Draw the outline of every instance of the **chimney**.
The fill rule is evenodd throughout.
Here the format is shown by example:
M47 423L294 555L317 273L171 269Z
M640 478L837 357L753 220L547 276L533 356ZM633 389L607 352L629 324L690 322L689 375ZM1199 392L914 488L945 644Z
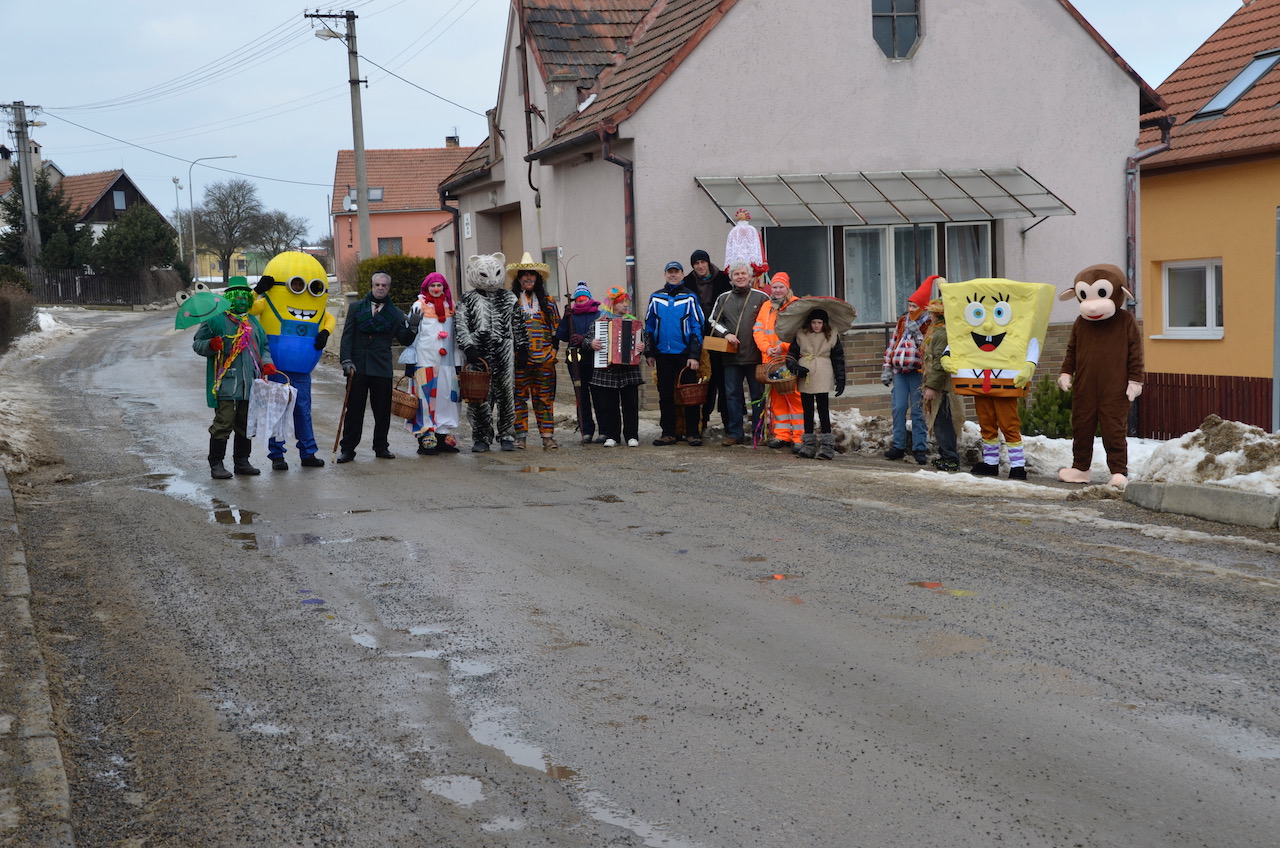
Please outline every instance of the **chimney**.
M445 137L445 148L460 148L460 139L458 135L450 135Z

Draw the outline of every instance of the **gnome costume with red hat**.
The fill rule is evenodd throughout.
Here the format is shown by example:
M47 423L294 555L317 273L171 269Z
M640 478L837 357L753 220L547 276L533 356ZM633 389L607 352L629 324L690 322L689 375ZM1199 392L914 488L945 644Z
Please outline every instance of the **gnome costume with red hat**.
M936 274L927 278L908 299L907 313L899 318L884 355L881 377L881 382L892 389L891 402L893 436L891 447L883 454L888 460L902 459L908 452L907 414L911 416L910 451L919 465L927 463L928 432L923 410L923 369L922 352L925 332L931 320L927 307L935 295L935 284L944 280Z

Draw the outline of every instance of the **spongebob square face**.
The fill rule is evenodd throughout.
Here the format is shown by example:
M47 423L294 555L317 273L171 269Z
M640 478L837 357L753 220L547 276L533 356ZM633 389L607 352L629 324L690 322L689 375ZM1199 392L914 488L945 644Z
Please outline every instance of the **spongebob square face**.
M1038 361L1047 329L1055 292L1053 285L998 279L978 279L960 283L940 284L956 392L962 394L1009 394L1015 379L1031 362L1031 371ZM1015 392L1021 394L1021 385Z

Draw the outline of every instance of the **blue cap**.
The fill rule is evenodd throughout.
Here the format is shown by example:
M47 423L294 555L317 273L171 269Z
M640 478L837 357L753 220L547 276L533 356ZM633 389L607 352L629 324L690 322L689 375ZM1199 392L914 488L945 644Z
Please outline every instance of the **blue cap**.
M677 261L670 261L665 267L664 272L667 271L674 270L683 271L683 267L681 263Z

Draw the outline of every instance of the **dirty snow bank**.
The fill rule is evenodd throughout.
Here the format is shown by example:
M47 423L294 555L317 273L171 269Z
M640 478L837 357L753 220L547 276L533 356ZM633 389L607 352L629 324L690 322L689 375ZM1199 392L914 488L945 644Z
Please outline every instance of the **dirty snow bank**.
M30 424L40 416L43 399L39 390L14 377L15 372L26 362L43 358L43 351L56 341L79 332L58 321L49 309L41 308L37 310L34 330L17 339L0 359L0 464L8 473L19 474L51 460L41 448Z

